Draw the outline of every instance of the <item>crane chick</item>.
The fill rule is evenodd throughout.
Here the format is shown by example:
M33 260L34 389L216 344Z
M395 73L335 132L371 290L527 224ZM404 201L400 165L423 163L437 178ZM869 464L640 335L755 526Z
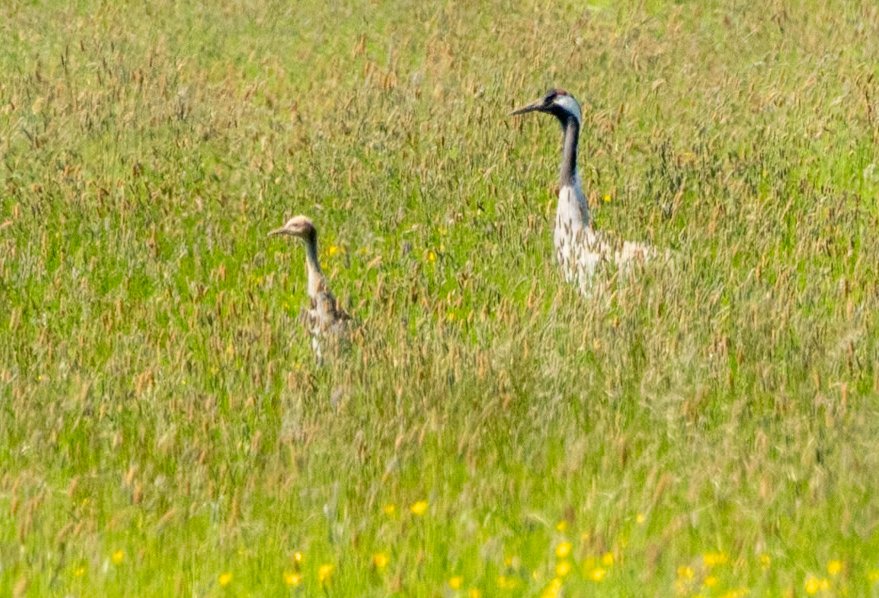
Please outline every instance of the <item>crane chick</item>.
M588 293L593 276L600 263L612 263L624 270L629 268L632 264L646 261L658 255L654 248L645 244L627 241L614 242L595 230L577 167L578 142L582 119L580 105L572 95L561 89L551 89L539 100L514 111L512 115L539 112L554 116L561 123L563 138L558 200L554 230L554 243L557 260L567 281L577 283L582 293Z
M310 299L310 308L303 310L303 320L312 339L312 347L318 362L322 362L324 344L335 347L348 335L352 317L339 307L335 298L330 291L318 259L317 238L317 231L311 220L305 216L299 215L288 220L284 226L270 232L268 236L292 236L303 240L306 252L307 292Z

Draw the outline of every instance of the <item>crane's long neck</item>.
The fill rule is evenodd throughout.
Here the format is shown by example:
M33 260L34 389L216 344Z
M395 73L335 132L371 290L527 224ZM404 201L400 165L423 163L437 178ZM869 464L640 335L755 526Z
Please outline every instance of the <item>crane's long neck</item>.
M556 231L557 235L578 235L580 230L591 228L591 217L586 199L577 169L577 151L580 125L578 119L571 115L560 118L563 130L563 139L562 158L560 170L559 197L557 212Z
M572 116L568 116L562 124L563 130L563 143L562 158L560 172L560 187L573 186L577 183L577 156L579 132L580 126L578 120Z
M317 239L316 232L312 231L309 235L304 238L306 253L306 266L308 278L308 296L314 298L320 291L324 290L324 277L318 260Z

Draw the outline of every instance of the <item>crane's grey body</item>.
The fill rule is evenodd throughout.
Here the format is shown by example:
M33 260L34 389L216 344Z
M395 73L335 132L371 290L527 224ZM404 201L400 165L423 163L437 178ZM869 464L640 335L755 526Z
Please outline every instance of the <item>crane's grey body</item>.
M335 346L348 335L351 317L339 307L335 298L328 288L328 284L319 263L317 245L317 232L311 221L304 216L296 216L288 221L284 226L269 233L271 235L288 235L298 237L304 241L306 253L307 291L310 301L310 306L302 311L301 318L311 336L311 346L319 363L322 362L325 345Z
M588 292L591 282L596 270L602 262L612 262L620 266L627 266L634 262L643 261L653 256L654 250L646 245L630 242L614 245L594 230L588 204L577 168L577 155L581 116L580 106L572 96L562 90L551 90L541 99L512 113L519 114L536 111L552 114L560 121L563 133L562 159L560 169L559 192L553 236L557 260L566 281L577 284L584 293Z

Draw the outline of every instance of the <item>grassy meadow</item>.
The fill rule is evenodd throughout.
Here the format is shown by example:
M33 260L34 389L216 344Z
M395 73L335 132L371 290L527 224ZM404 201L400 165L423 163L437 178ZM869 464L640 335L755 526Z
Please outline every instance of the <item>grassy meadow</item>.
M879 8L869 1L543 2L296 1L144 2L9 0L0 7L0 593L17 596L833 596L879 595ZM584 104L580 168L599 229L674 250L675 262L625 280L604 271L588 301L564 283L553 262L552 229L560 134L551 117L508 118L507 113L553 86L565 87ZM319 229L323 266L342 305L362 322L363 332L348 353L318 368L297 317L306 300L304 254L299 244L265 235L297 212L311 216Z

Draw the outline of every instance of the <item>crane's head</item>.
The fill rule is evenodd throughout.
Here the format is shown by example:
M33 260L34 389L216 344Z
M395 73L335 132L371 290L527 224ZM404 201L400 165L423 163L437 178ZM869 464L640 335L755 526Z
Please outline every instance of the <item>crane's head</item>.
M307 241L312 240L316 237L316 230L311 220L304 215L298 215L287 221L283 227L274 230L269 233L269 236L282 235L287 235L297 237Z
M530 104L513 111L510 115L518 115L536 111L551 114L557 118L564 126L569 118L574 118L578 124L581 124L581 111L580 106L574 97L564 90L560 89L550 89L542 98Z

